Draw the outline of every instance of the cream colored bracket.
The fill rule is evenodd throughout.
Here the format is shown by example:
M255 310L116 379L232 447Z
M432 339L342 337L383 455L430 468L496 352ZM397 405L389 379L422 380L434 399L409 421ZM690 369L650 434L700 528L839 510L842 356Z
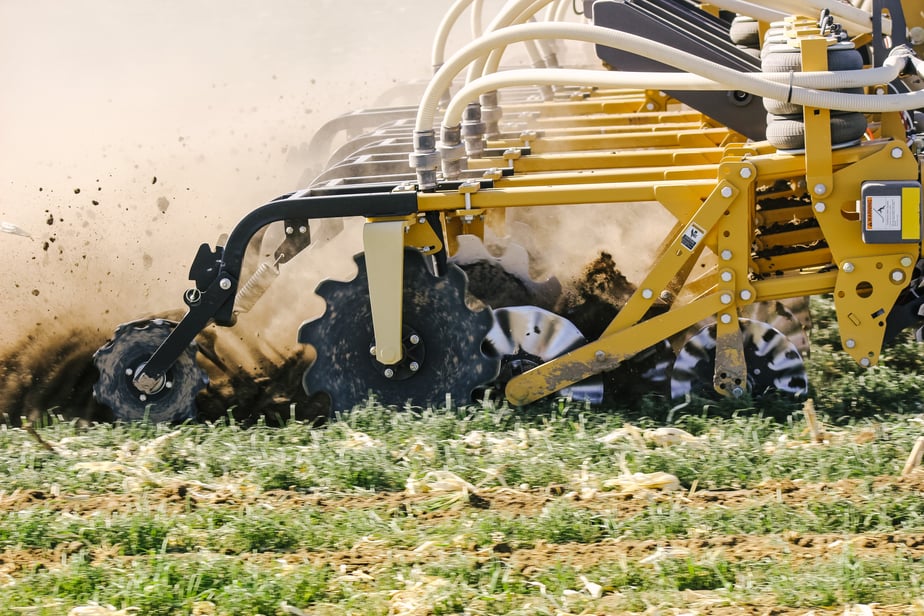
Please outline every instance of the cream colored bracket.
M368 278L370 300L375 344L374 348L376 358L381 364L394 365L402 359L403 271L406 221L402 219L393 221L367 222L363 230L363 239Z

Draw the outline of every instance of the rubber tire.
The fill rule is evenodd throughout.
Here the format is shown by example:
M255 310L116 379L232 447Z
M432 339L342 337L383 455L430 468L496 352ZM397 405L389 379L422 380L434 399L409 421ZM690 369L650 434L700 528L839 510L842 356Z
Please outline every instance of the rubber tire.
M779 50L768 54L763 57L761 66L763 72L802 72L801 55L796 49L785 46L786 51ZM833 71L859 70L863 68L863 59L859 52L852 48L833 46L828 53L828 70ZM769 113L780 116L802 114L802 106L779 100L764 98L763 103L765 108ZM843 88L834 91L855 94L864 94L863 88Z
M729 35L731 42L738 46L753 48L759 48L759 26L758 22L749 17L739 16L734 18L730 26Z
M114 338L96 352L94 362L100 374L99 379L93 389L96 400L111 410L115 421L130 423L144 421L155 423L177 423L196 418L196 395L209 383L205 373L197 364L197 347L193 343L183 351L167 372L167 379L172 382L172 386L141 400L141 393L133 386L131 377L127 370L135 370L153 354L177 324L164 320L155 320L145 323L140 322L120 326Z
M774 116L768 116L768 121L766 133L767 141L779 150L800 150L805 148L805 124L801 118ZM848 112L831 116L831 145L837 145L851 142L860 139L867 129L867 121L864 113Z
M803 106L792 103L781 101L775 99L763 98L763 106L768 113L777 116L781 116L802 115L803 111ZM835 91L852 94L864 94L864 88L846 88Z
M762 72L788 72L793 71L802 72L801 54L799 50L785 45L778 45L779 49L764 54L762 62ZM859 51L854 48L832 46L827 53L828 71L859 70L863 68L863 60Z

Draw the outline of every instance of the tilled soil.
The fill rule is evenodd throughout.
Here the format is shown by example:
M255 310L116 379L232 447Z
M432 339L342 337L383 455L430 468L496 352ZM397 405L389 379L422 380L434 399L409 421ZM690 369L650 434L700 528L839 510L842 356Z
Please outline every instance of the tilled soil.
M776 501L792 506L820 501L857 499L861 480L843 480L829 483L773 481L754 489L706 490L669 494L624 495L608 493L583 500L556 487L526 490L493 487L468 496L452 507L429 511L425 506L435 495L394 492L362 494L309 494L285 489L246 496L235 493L199 495L193 487L182 483L135 493L105 495L55 494L40 490L18 490L10 494L0 494L0 515L39 509L69 516L125 514L146 509L179 516L201 507L234 511L257 505L282 513L309 507L330 513L346 510L376 511L383 515L414 515L423 528L452 520L474 518L481 510L509 518L539 516L548 505L565 500L575 507L629 517L655 504L704 510L739 509ZM488 544L430 542L411 548L382 545L382 541L362 540L351 548L334 550L263 551L238 555L256 563L289 562L328 566L344 574L355 572L365 574L396 565L424 565L455 555L486 563L502 562L511 572L528 577L558 564L585 570L605 563L646 561L663 554L675 554L692 559L707 558L729 561L773 561L783 558L797 566L826 558L833 552L848 550L858 560L894 557L897 552L910 559L924 559L924 532L882 532L851 535L838 533L804 533L789 531L777 534L749 535L725 534L672 539L611 538L592 543L534 541L524 544L502 538ZM80 540L62 542L52 549L7 549L0 553L0 572L14 576L56 567L70 556L88 550ZM758 597L753 603L730 606L712 591L685 591L694 607L691 613L703 615L758 614L765 615L808 614L807 608L777 606L771 599ZM924 475L914 474L905 478L879 477L861 482L868 488L893 491L896 495L917 493L924 489ZM129 560L136 557L120 556L116 545L112 550L91 548L93 562L114 558ZM914 613L915 606L874 606L874 615ZM606 593L597 604L598 613L608 613Z
M311 351L299 351L288 357L268 357L258 339L260 330L244 332L209 326L198 337L200 364L209 376L209 387L197 396L198 420L210 421L231 415L240 422L266 421L272 424L294 418L301 420L321 420L328 415L327 400L322 396L308 396L303 391L301 379L312 358ZM112 412L94 399L92 389L99 375L92 361L94 352L106 343L108 334L88 325L63 325L39 326L24 335L11 351L0 357L0 412L7 423L18 424L22 418L37 419L47 413L90 422L113 420ZM599 335L635 288L616 267L612 257L604 252L586 266L580 274L565 282L562 294L553 303L556 311L570 318L590 340ZM516 277L491 264L479 262L468 268L469 290L494 307L531 303L536 300ZM179 321L183 313L179 310L156 314L157 318Z

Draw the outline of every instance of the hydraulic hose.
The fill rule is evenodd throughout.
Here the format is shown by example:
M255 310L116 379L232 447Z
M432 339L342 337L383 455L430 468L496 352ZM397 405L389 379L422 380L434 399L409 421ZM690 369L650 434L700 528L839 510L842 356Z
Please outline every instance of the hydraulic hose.
M471 9L470 19L471 23L471 32L473 41L483 34L483 25L482 27L483 19L482 17L483 13L483 4L484 0L474 0Z
M544 7L554 0L510 0L486 28L485 37L500 29L521 23L537 13ZM484 67L487 61L487 55L483 58L477 58L472 62L467 74L466 81L470 81L480 76L484 71Z
M557 9L560 4L563 0L553 0L546 8L544 19L546 21L557 21L556 16Z
M539 47L542 61L544 66L551 68L558 68L557 55L554 46L554 41L550 39L535 39ZM527 22L531 23L537 22L535 16L531 16ZM492 70L488 72L496 72Z
M435 72L443 64L445 57L445 51L450 32L461 15L468 7L472 2L472 0L456 0L450 8L444 15L438 27L434 40L431 55L431 62ZM481 0L475 0L480 4Z
M755 73L742 73L705 60L699 57L641 37L597 26L565 22L526 24L509 27L486 35L470 43L454 54L430 81L423 95L416 119L415 131L428 131L433 127L440 95L463 68L496 47L508 45L527 38L539 37L575 40L623 49L707 78L724 85L724 89L742 90L766 97L816 107L833 107L849 111L885 111L911 109L922 106L919 94L871 96L826 92L804 88L803 83L813 88L830 87L856 87L845 85L844 73L792 73L793 86L789 85L790 73L765 74ZM871 71L857 71L869 76L870 80L860 79L865 83L884 83L892 80L885 74ZM901 58L887 61L891 71L900 71L905 62ZM461 116L455 115L445 121L459 123ZM657 73L656 77L661 78L666 73ZM785 78L786 84L776 82Z
M872 32L872 19L870 14L866 11L835 0L773 0L768 3L796 15L804 15L808 17L816 16L822 10L827 9L846 30L854 35ZM886 27L884 22L883 30L891 30L890 26ZM807 15L810 11L813 15Z
M780 98L780 92L784 100L789 88L786 84L773 83L770 79L757 78L747 83L733 83L688 73L617 72L575 69L518 69L484 76L462 87L447 107L443 121L444 126L454 126L460 123L465 105L474 100L482 93L507 87L546 85L594 86L612 88L631 88L681 90L742 90L770 98ZM798 87L793 87L791 102L817 107L866 112L894 111L912 109L924 104L924 90L914 94L873 96L821 91ZM747 74L751 77L760 74Z
M558 0L557 6L555 8L554 21L565 21L565 18L570 8L572 8L574 0Z

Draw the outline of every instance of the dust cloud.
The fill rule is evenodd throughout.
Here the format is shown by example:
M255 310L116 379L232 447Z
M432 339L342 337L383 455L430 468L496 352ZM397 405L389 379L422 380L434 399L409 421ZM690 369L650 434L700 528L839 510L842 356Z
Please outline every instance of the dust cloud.
M93 418L106 416L89 394L95 374L89 358L120 323L154 315L179 315L190 263L200 243L213 244L250 210L298 187L310 177L308 143L321 124L346 112L382 104L380 98L400 84L424 80L431 74L430 49L436 28L452 0L385 2L378 0L277 0L261 3L243 1L39 0L0 3L0 176L0 222L6 223L0 239L6 267L0 269L0 412L10 417L49 410ZM294 341L299 323L322 312L324 303L312 292L321 278L350 279L356 270L351 256L362 248L355 224L331 244L312 247L289 264L257 307L220 335L206 332L206 341L237 373L219 383L212 374L214 397L204 406L218 417L230 406L276 398L267 380L296 391L302 351ZM619 255L651 254L661 234L647 235L649 214L621 208L537 215L527 223L533 237L520 238L547 273L563 277L580 272L604 247L614 246L615 266L633 278L635 264L619 261ZM456 49L470 35L464 19L448 45Z
M251 209L298 187L306 172L308 141L321 124L347 111L370 106L390 87L429 76L431 36L451 1L404 2L312 0L165 2L131 0L0 2L0 75L5 91L0 101L0 219L17 233L0 233L5 266L0 272L0 358L0 408L18 414L30 388L39 390L48 374L74 373L85 367L76 358L102 344L118 323L179 308L190 263L200 242L213 243ZM260 306L237 326L284 358L292 352L297 324L322 310L322 304L301 306L285 296L286 273ZM355 251L349 236L319 262L347 278ZM298 298L310 296L315 284L302 278L297 281ZM59 393L69 387L81 398L80 385L52 378ZM303 255L288 267L313 269L312 257ZM54 402L41 396L32 406Z

